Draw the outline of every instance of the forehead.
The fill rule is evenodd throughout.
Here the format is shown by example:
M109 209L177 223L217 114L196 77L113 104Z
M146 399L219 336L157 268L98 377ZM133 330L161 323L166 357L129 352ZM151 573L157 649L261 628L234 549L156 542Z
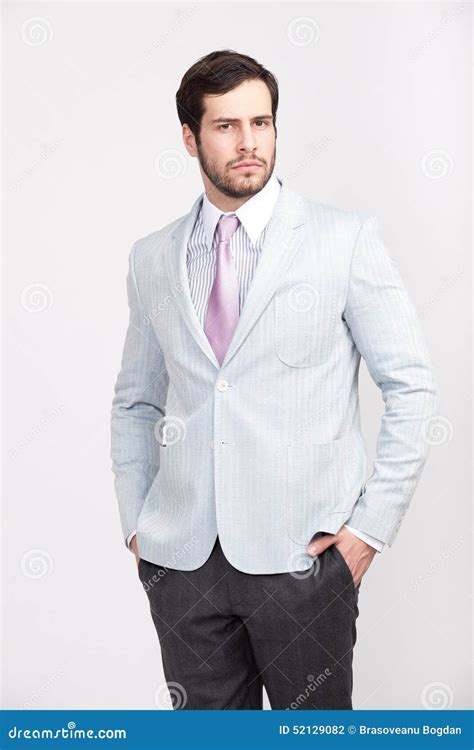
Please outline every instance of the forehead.
M203 100L204 108L203 120L207 122L218 117L223 117L245 119L267 114L271 116L271 95L267 86L260 78L248 81L244 81L232 90L222 94L205 95Z

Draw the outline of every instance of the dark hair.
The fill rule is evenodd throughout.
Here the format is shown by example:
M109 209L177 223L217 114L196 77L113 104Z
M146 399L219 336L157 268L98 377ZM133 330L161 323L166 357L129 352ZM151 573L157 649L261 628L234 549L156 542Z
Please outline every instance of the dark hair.
M254 59L246 55L230 50L217 50L202 57L190 67L183 77L176 95L176 102L179 119L182 125L187 122L199 146L200 140L201 121L204 111L203 95L214 94L225 94L245 81L259 78L268 86L271 96L273 123L276 133L276 118L279 94L277 78Z

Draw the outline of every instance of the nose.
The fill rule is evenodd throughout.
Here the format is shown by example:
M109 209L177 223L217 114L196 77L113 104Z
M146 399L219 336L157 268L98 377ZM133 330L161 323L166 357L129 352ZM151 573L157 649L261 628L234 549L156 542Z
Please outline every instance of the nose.
M256 137L250 125L246 125L242 127L241 134L238 146L239 153L252 152L257 148Z

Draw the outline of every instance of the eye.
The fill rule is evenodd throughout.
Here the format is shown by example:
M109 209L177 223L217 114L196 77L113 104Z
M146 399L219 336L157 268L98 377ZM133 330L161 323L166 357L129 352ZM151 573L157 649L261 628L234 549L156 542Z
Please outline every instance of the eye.
M230 123L224 123L219 126L220 130L222 128L226 128L230 126Z

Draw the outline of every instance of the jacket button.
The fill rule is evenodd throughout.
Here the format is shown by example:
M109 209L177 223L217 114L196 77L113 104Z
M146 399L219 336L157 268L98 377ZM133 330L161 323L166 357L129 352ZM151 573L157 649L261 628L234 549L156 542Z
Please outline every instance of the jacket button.
M223 392L227 390L229 386L228 382L225 380L219 380L216 387L218 391Z

